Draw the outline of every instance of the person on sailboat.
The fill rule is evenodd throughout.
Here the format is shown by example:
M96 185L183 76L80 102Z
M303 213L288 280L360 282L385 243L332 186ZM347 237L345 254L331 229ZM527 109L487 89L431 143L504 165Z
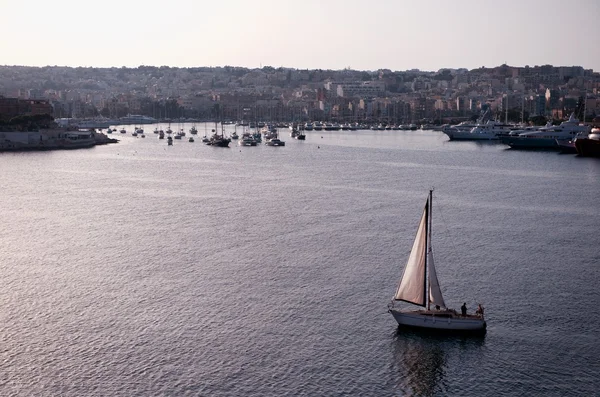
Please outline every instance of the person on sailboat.
M484 313L484 307L480 304L479 303L476 311L476 314L481 317L483 317Z
M463 317L467 315L467 310L466 303L465 301L461 307L461 312Z

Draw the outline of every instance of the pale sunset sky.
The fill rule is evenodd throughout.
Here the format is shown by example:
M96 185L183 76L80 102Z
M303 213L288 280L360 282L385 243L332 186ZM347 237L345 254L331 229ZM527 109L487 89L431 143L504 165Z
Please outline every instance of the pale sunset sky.
M182 67L210 66L275 67L371 70L384 68L394 70L418 69L432 71L442 68L466 68L491 67L506 63L512 66L552 64L558 66L577 65L600 72L600 0L503 0L499 1L445 0L345 0L218 0L208 1L196 0L144 1L122 0L84 1L79 0L29 1L0 0L0 65L112 67L135 67L142 65Z

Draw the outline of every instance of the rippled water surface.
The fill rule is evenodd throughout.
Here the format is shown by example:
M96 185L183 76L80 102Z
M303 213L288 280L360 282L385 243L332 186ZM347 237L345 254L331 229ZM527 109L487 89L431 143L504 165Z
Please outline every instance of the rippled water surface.
M146 128L146 139L117 134L120 143L83 150L0 154L1 179L0 234L0 394L20 396L277 396L404 395L586 396L599 394L600 254L597 243L600 232L600 161L571 155L507 150L501 145L448 141L442 133L430 131L402 131L310 132L303 143L284 136L286 147L247 147L215 148L182 140L169 147ZM427 193L434 186L434 243L438 275L447 304L457 308L465 301L471 310L481 301L485 306L489 330L484 338L443 337L399 330L386 309L408 255Z

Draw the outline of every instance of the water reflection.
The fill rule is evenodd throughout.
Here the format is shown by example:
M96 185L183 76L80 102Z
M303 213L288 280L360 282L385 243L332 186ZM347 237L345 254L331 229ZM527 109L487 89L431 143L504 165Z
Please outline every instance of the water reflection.
M393 360L392 365L398 375L396 382L397 388L401 390L403 394L414 396L424 396L447 395L446 368L447 370L449 358L461 351L481 348L484 344L485 336L478 337L457 335L453 336L444 336L437 334L413 331L398 327L392 338L393 354Z

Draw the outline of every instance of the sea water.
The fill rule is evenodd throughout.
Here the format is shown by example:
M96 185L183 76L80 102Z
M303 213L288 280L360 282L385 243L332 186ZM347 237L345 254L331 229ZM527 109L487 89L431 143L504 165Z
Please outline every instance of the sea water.
M598 239L600 232L600 160L540 151L515 151L497 143L449 142L443 133L431 131L312 131L300 142L281 132L286 147L238 147L234 140L228 150L176 139L172 147L152 133L154 126L146 126L146 139L115 133L120 143L81 150L13 153L0 153L1 186L0 225L0 395L22 396L179 396L502 395L587 396L599 394L600 262ZM479 302L485 306L488 331L484 338L446 337L400 330L387 309L407 259L430 188L433 192L433 247L440 284L447 304L457 309L465 301L471 313ZM214 127L197 124L200 136Z

